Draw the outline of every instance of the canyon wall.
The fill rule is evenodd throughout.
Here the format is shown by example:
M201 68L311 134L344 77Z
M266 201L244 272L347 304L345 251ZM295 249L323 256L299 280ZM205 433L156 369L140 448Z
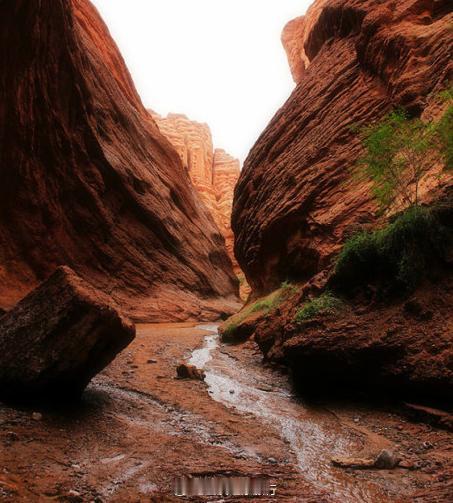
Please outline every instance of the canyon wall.
M161 131L173 145L180 156L181 160L202 200L212 215L219 229L224 237L228 253L233 263L236 273L240 273L239 267L234 256L234 237L231 228L231 214L233 201L234 189L240 174L240 162L221 149L214 149L211 132L208 125L189 120L185 115L177 114L170 114L166 117L162 117L156 113L150 110L151 115L158 125Z
M297 87L262 134L248 156L236 189L232 221L236 238L235 249L239 263L256 294L267 293L288 279L304 282L326 268L348 234L357 226L375 223L376 202L371 198L369 187L351 176L351 171L361 153L361 142L352 127L377 120L394 107L404 107L413 115L432 116L437 111L436 95L448 86L452 76L452 45L451 29L453 18L450 1L405 0L398 2L387 0L316 0L304 17L298 18L287 26L282 36ZM432 185L427 179L423 183L423 197L428 198Z
M142 105L123 60L104 23L88 0L7 0L0 3L0 89L2 96L0 113L0 308L9 309L59 265L68 265L96 287L111 295L124 312L136 320L157 321L197 319L213 319L236 308L237 282L220 233L192 186L177 153Z

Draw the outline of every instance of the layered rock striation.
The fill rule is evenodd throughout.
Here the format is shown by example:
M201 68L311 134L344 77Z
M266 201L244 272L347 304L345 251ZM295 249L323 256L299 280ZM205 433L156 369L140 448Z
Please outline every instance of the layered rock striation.
M237 284L220 232L194 190L174 148L161 132L140 101L124 62L104 23L88 0L8 0L0 3L0 89L2 96L0 113L0 307L9 309L59 265L69 265L80 276L111 296L126 313L136 320L163 320L213 319L235 307Z
M346 240L357 232L384 226L402 208L394 205L387 215L379 215L368 183L352 174L363 149L356 126L373 123L396 107L404 107L411 116L437 120L448 107L440 93L450 87L453 75L451 26L453 21L451 1L316 0L303 18L294 19L285 29L282 37L297 87L257 141L246 161L235 191L232 221L236 256L253 289L255 297L264 297L227 322L221 330L225 339L238 340L253 336L267 360L287 365L302 393L357 392L391 394L447 404L453 380L452 357L451 268L452 176L436 164L421 181L420 200L425 204L436 203L431 210L425 209L431 223L423 227L421 218L402 238L393 228L392 248L367 248L349 249L359 260L351 266L351 275L360 274L360 267L378 271L354 290L343 275L339 285L334 261ZM400 271L378 263L378 253L388 253L415 281L402 285ZM412 247L408 255L397 253L410 243ZM431 233L441 245L429 247ZM394 280L393 290L385 281Z
M361 143L352 126L369 123L378 119L394 107L404 107L414 115L434 113L436 94L446 88L452 76L451 4L446 0L433 1L407 0L399 2L375 0L317 0L305 16L290 23L284 32L283 38L297 87L257 141L245 163L236 190L232 221L233 230L236 236L235 251L239 263L256 294L268 293L288 278L304 281L326 268L351 228L375 222L376 205L366 184L351 177L351 171L361 153ZM424 191L426 196L433 184L425 183Z
M193 184L205 205L213 217L225 240L227 251L238 273L239 268L234 255L234 238L231 228L231 217L234 189L240 174L240 162L221 149L214 149L211 131L208 125L191 120L181 114L170 114L163 118L155 112L149 111L158 125L161 131L172 144L178 153L184 167L187 171Z

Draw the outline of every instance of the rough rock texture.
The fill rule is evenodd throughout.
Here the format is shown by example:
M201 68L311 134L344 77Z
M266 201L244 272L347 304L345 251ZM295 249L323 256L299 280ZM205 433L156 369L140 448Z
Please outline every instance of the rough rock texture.
M214 149L209 125L190 120L183 114L170 114L165 118L150 110L151 115L158 125L160 130L172 144L180 156L181 160L202 200L214 219L225 240L228 253L232 261L236 274L242 274L234 254L234 237L231 227L231 215L233 202L234 190L240 174L240 162L222 149ZM247 284L242 284L241 289L241 296L247 295Z
M305 15L286 26L283 37L297 87L258 140L246 161L236 188L232 219L236 256L257 297L264 297L287 280L297 284L289 298L254 320L245 319L239 327L234 326L234 317L224 325L230 338L252 335L268 360L288 365L301 391L329 392L350 391L394 393L405 396L424 397L430 400L448 401L453 384L452 321L452 284L451 263L433 261L426 280L415 293L414 303L401 295L384 301L345 299L345 307L334 316L324 315L300 324L295 322L296 314L310 297L317 297L327 286L335 256L346 239L359 228L374 228L389 216L378 217L369 186L350 172L362 152L359 137L350 126L375 122L394 107L406 107L411 114L429 119L439 116L447 108L438 95L451 83L453 39L450 34L453 18L451 2L416 0L317 0ZM437 177L443 166L435 166L422 182L422 201L429 202L447 200L452 186L452 174ZM364 285L362 296L373 290L373 285Z
M193 189L175 150L163 135L142 105L123 61L103 22L88 0L7 0L0 3L0 90L2 97L0 112L0 293L0 307L10 308L59 265L69 265L82 277L112 296L134 320L159 320L212 319L235 308L237 284L221 235Z
M209 125L189 120L184 114L170 114L166 117L162 117L151 110L149 110L153 119L154 119L163 135L167 138L177 151L184 167L206 206L214 216L216 213L216 197L213 185L213 141Z
M4 398L61 401L70 400L80 395L91 379L112 361L118 353L128 346L135 336L135 327L131 322L121 316L113 305L109 297L89 285L67 267L59 267L50 278L31 293L0 320L0 396Z
M451 400L451 390L453 386L453 319L451 308L453 301L453 275L444 270L435 274L432 279L420 286L410 299L404 299L390 304L384 303L367 305L349 304L334 316L322 316L300 324L294 322L296 312L301 304L300 299L296 296L273 316L264 317L256 323L254 334L256 340L267 359L287 363L292 370L295 382L303 393L320 392L337 394L341 388L349 392L362 391L382 394L387 397L393 394L407 397L422 397L429 401L447 403Z
M213 161L213 185L216 197L216 212L214 216L219 227L225 238L226 245L229 256L232 258L236 271L239 272L239 267L234 256L234 236L231 227L231 217L234 193L234 189L239 178L240 172L240 161L234 158L222 149L215 149Z
M177 366L177 377L180 379L190 379L195 380L204 381L206 376L204 371L192 365L184 364Z
M406 0L397 2L387 0L317 0L304 18L292 22L286 29L283 36L297 87L260 137L246 160L235 194L232 223L236 237L235 248L237 259L256 294L267 293L288 278L304 281L327 266L347 233L358 224L373 223L376 208L367 186L350 176L350 171L361 152L360 142L350 126L376 120L393 107L404 106L412 113L430 116L437 106L435 95L447 87L452 75L451 1ZM432 184L425 179L423 193L427 197Z

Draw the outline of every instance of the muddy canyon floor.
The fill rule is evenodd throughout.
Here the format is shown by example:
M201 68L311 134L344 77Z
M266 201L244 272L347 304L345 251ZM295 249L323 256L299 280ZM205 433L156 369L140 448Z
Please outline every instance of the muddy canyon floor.
M230 501L228 496L178 496L174 483L182 477L252 478L271 484L276 494L257 497L234 496L233 501L339 503L450 503L453 499L453 421L450 392L453 388L453 179L451 170L453 127L452 5L448 0L316 0L307 13L286 26L283 36L296 89L256 141L241 171L239 161L215 146L209 127L176 113L161 117L143 105L121 54L98 12L88 0L0 0L0 293L0 502L123 502ZM379 124L403 106L408 130L429 131L435 140L424 157L432 163L417 180L416 203L406 208L396 195L382 211L370 178L364 181L351 174L367 147L356 128ZM398 184L412 184L406 172ZM414 147L406 140L403 153ZM401 160L401 148L391 160Z
M219 345L216 324L139 325L137 338L122 355L89 386L80 405L72 409L57 411L0 407L1 472L0 477L0 500L6 501L181 501L173 493L175 478L186 475L216 474L221 475L268 476L277 486L277 498L234 498L235 501L381 502L445 501L434 497L448 490L452 467L451 437L448 432L408 420L395 406L328 403L306 404L294 395L284 374L262 365L259 349L251 342L232 346ZM393 450L405 460L401 467L391 470L358 470L335 468L330 461L336 456L365 457L374 455L383 449ZM205 382L176 379L175 361L195 364L206 372ZM219 498L192 498L193 501L224 501Z

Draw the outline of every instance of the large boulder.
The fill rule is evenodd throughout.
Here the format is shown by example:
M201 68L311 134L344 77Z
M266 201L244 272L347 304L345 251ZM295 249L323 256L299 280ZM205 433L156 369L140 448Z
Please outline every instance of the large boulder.
M109 364L135 337L135 327L130 321L122 316L113 305L110 298L88 284L67 267L59 267L54 274L20 302L0 320L0 397L13 400L64 401L79 397L92 378Z
M295 298L293 302L283 306L278 315L261 318L254 331L255 339L268 360L287 364L292 372L293 382L302 394L319 395L355 394L359 392L376 395L393 396L444 404L451 401L451 392L453 388L453 317L451 307L453 300L453 275L446 271L424 282L410 298L367 305L345 303L335 313L323 314L303 322L295 323L295 314L302 304Z

